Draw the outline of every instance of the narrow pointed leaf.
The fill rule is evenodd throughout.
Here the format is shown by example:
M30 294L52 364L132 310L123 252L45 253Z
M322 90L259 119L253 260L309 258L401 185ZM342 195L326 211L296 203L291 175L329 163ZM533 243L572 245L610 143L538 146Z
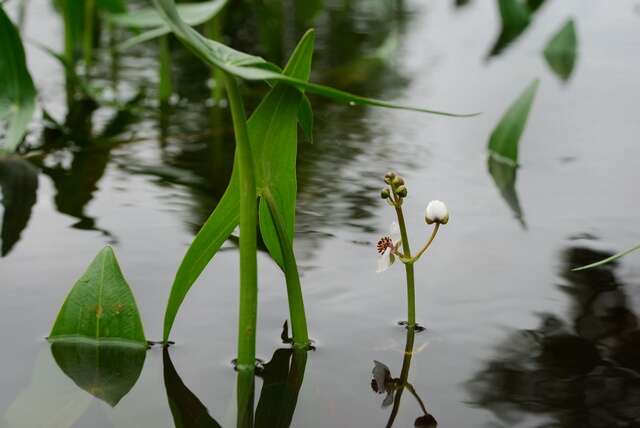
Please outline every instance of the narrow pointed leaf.
M612 262L633 252L640 250L640 244L630 248L613 255L613 256L604 259L587 265L572 269L572 271L578 271L585 270L597 267Z
M572 73L575 65L577 46L577 38L574 21L570 18L563 26L553 37L547 45L544 51L545 58L548 64L557 75L564 80L568 80Z
M1 49L0 72L0 129L2 129L2 123L5 122L9 125L5 136L0 135L0 152L14 152L23 139L36 108L36 90L28 70L23 45L17 30L6 14L0 3L0 45Z
M303 132L304 137L307 142L313 143L314 114L311 104L308 98L304 95L300 103L298 115L298 122Z
M85 273L77 282L66 299L59 313L49 337L50 342L63 341L84 341L89 340L100 342L116 344L121 343L146 348L147 343L145 337L138 309L133 294L122 273L114 253L111 247L104 247L90 265Z
M517 166L496 160L493 156L489 156L488 161L488 170L493 179L495 184L503 198L512 211L517 220L518 220L523 228L525 228L526 224L524 220L524 216L515 187L517 174Z
M511 43L519 37L529 25L531 20L531 16L530 11L524 3L520 0L497 0L500 13L501 23L501 31L497 39L488 56L498 55Z
M471 116L476 114L457 114L433 110L427 108L407 106L359 96L343 91L289 76L278 71L276 66L265 62L258 57L251 56L232 49L220 43L206 38L192 28L180 18L174 0L154 0L154 3L178 38L198 56L209 65L216 66L231 74L246 80L267 80L279 81L303 90L333 99L337 101L352 104L367 105L407 110L450 116Z
M139 43L153 39L171 32L171 28L165 21L156 8L150 7L123 13L108 14L106 18L115 25L132 29L141 30L146 30L128 40L119 46L119 49L125 49ZM181 3L176 6L179 15L188 25L195 26L207 22L217 15L227 4L229 0L214 0L200 3Z
M539 84L539 80L535 79L507 110L490 136L488 147L490 154L497 159L516 166L518 160L518 148L520 139L525 127L530 110Z

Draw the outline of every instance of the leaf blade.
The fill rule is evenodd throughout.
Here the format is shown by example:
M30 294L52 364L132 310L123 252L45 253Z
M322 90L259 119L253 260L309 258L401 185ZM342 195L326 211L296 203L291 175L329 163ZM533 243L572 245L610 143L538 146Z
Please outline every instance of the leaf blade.
M567 81L573 72L575 66L577 47L577 37L574 20L569 18L563 25L561 29L552 37L545 48L543 53L549 67L553 70L555 74L563 80Z

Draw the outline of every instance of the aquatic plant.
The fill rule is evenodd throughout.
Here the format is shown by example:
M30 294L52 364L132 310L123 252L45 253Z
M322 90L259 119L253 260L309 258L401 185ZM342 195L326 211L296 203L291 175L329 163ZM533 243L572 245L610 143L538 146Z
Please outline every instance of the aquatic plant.
M179 309L187 293L202 271L237 225L240 224L240 301L238 339L238 368L242 371L254 371L257 300L256 230L259 225L265 244L271 255L285 273L294 346L300 348L308 347L309 343L302 293L293 246L295 218L296 186L295 167L298 123L307 128L312 124L313 113L304 91L314 93L353 105L370 105L454 116L458 115L417 107L410 107L358 96L326 86L308 82L315 36L311 30L303 36L284 70L258 57L237 51L217 41L206 38L182 20L173 0L155 0L154 3L173 32L182 42L207 64L221 70L231 112L236 142L236 155L231 182L220 202L190 246L176 275L167 306L163 339L167 340ZM238 79L268 81L274 86L247 121L243 101L239 90Z
M377 249L380 255L377 272L382 272L388 269L396 260L400 260L405 266L407 289L407 317L406 326L410 329L416 328L415 287L414 265L430 247L434 240L441 225L447 224L449 220L449 211L443 202L436 200L431 201L426 208L425 221L427 225L433 225L432 233L425 244L415 255L411 254L409 239L402 206L408 192L404 179L393 172L389 172L383 177L386 185L381 192L381 198L394 208L398 221L391 224L391 235L382 237L377 244Z

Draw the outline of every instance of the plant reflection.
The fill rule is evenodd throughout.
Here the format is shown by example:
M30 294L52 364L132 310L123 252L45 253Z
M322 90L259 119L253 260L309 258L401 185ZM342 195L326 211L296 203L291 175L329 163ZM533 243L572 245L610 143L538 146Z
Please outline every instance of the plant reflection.
M0 252L1 257L6 256L20 239L20 235L27 225L37 198L38 178L38 171L27 161L17 158L0 158L0 186L3 208L0 230L0 239L1 243Z
M402 395L405 389L411 393L418 403L423 414L415 420L414 427L436 428L438 422L428 411L424 403L417 393L413 385L408 382L408 378L413 352L416 328L407 328L407 336L400 378L392 378L390 369L385 364L375 361L372 373L371 387L373 391L379 394L386 394L382 403L382 407L393 405L386 427L389 428L393 426L399 410Z
M236 399L238 400L237 427L274 428L285 428L291 425L297 403L298 395L302 385L307 359L307 351L289 348L282 348L275 351L270 361L256 373L264 381L254 416L254 397L255 379L253 375L248 376L245 372L240 371L236 374L241 377L238 382L239 386ZM164 373L164 380L170 408L176 427L214 428L222 426L210 416L206 407L186 386L182 381L174 367L166 347L163 351Z
M79 387L95 397L115 407L124 396L133 388L139 377L143 367L146 355L146 348L140 347L96 342L70 341L58 341L51 344L51 352L60 369Z
M583 428L594 428L620 426L638 426L640 419L640 334L637 315L632 311L622 284L615 274L616 264L603 265L592 270L571 272L571 267L610 255L575 246L566 251L562 275L568 283L559 287L571 298L570 324L552 314L541 314L541 325L533 330L516 331L497 347L497 356L466 385L475 403L491 410L503 420L513 424L523 419L527 413L545 414L555 419L557 426Z

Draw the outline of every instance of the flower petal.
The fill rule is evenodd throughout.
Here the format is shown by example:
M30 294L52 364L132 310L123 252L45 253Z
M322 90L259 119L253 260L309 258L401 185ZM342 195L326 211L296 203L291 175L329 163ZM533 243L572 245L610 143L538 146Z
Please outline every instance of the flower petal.
M395 258L390 252L391 251L385 251L382 255L378 260L378 266L376 272L380 273L387 270L392 264L393 263Z
M393 221L390 227L390 237L394 243L395 243L401 240L400 228L397 222Z

